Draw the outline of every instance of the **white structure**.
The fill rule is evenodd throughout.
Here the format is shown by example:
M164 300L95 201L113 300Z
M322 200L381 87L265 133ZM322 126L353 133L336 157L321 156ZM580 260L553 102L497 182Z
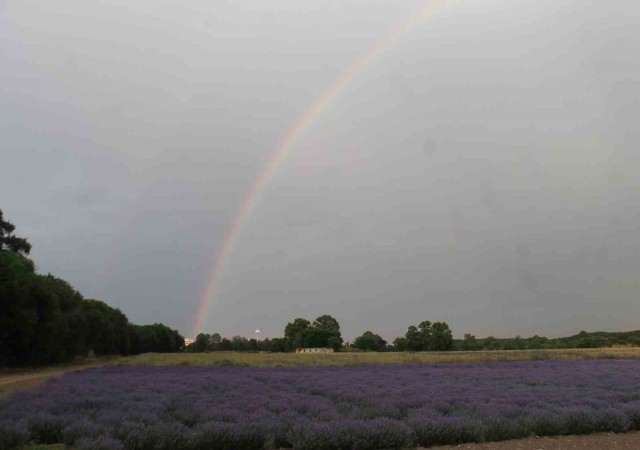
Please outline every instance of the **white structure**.
M335 351L331 348L297 348L295 353L331 353Z

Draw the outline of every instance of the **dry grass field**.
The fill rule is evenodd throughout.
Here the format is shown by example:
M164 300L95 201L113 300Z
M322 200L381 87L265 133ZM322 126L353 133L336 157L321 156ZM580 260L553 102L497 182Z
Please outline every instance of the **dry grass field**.
M601 359L640 359L640 347L625 347L623 348L531 350L460 352L427 352L403 353L345 352L322 354L219 352L205 353L181 353L169 354L149 353L111 361L108 365L125 365L172 366L176 365L195 366L223 366L228 365L239 366L276 367L301 366L348 366L366 364L406 364L439 363L502 362L545 360L578 360Z

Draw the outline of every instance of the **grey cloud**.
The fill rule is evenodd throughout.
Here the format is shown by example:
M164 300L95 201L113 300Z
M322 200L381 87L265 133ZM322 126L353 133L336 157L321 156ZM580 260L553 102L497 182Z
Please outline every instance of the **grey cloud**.
M258 327L264 336L278 336L288 320L330 313L340 321L349 340L369 328L391 339L422 319L447 320L457 335L562 335L585 329L623 330L636 327L637 293L640 155L637 151L640 80L638 16L640 9L633 1L618 3L492 0L451 2L372 61L321 112L267 184L226 259L205 331L249 335ZM162 321L188 334L217 251L246 194L274 150L311 103L357 57L426 3L381 1L369 2L193 2L186 6L143 1L95 4L68 0L49 4L27 1L2 4L0 19L0 134L0 208L32 242L39 269L65 278L88 297L102 297L140 323Z

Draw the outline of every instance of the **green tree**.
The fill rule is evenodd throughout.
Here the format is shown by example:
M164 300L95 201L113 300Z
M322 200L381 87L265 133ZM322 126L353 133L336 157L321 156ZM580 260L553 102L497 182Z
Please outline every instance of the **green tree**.
M356 338L353 342L353 347L354 347L360 350L371 351L383 351L386 347L386 341L380 336L370 331L365 331L362 335Z
M406 349L408 351L417 351L422 350L421 336L418 330L414 325L409 326L405 335Z
M611 345L610 340L603 336L599 336L592 336L584 337L580 338L577 342L577 348L598 348L607 347Z
M336 319L329 315L322 315L315 319L312 326L316 328L326 330L339 335L340 333L340 325Z
M150 325L129 325L129 332L131 340L131 353L135 354L151 352L159 352L168 353L181 351L184 347L184 337L178 332L161 323L157 323Z
M231 339L231 350L236 351L245 351L250 349L250 344L248 339L244 337L240 336L233 336Z
M311 325L309 321L303 318L297 318L292 322L287 324L284 331L284 337L287 342L287 346L291 349L302 347L303 333Z
M331 342L327 339L326 347L330 347L337 351L341 348L343 341L340 330L340 326L337 320L333 317L329 315L322 315L315 319L311 327L330 332L331 334Z
M223 351L230 351L232 348L232 344L230 340L226 338L223 338L220 344L220 350Z
M214 350L219 350L222 339L221 335L218 333L213 333L211 336L211 349Z
M203 333L199 333L196 337L192 345L192 351L197 352L205 352L211 349L212 339L210 335Z
M483 339L483 348L486 350L497 350L499 345L498 340L493 336L489 336Z
M26 239L18 237L12 234L15 230L15 225L3 219L3 213L0 208L0 251L6 250L26 255L30 253L31 246Z
M432 325L430 321L422 321L418 326L418 339L417 339L419 343L418 350L426 351L430 351L435 350L435 347L433 339L433 335L434 331Z
M395 351L408 351L409 349L408 345L408 341L406 337L397 337L393 342L393 346Z
M33 262L22 255L10 252L0 251L0 366L22 364L27 362L29 352L38 332L38 305L37 300L33 294L37 279Z
M322 348L330 346L329 341L331 338L337 339L333 332L325 329L313 327L309 327L302 332L302 343L301 347L308 348ZM335 341L331 343L335 345Z
M286 343L285 339L281 338L275 338L271 340L269 347L269 351L274 353L283 352L287 351Z
M460 346L460 349L464 351L471 351L478 350L479 348L478 343L475 336L468 333L465 333L462 342Z
M435 322L432 326L432 336L430 350L437 351L448 351L452 349L453 345L453 339L451 330L446 322Z
M109 355L118 354L125 355L129 353L131 345L129 333L129 323L127 318L119 309L113 308L100 300L84 300L83 307L85 316L87 320L90 332L86 342L87 347L94 351L96 355Z

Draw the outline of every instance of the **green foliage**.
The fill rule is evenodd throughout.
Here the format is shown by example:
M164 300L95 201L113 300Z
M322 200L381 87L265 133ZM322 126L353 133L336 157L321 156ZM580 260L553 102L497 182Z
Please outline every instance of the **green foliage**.
M250 343L248 339L244 337L240 336L233 336L231 339L231 350L240 351L246 351L250 349Z
M329 341L334 335L331 331L315 327L311 327L304 330L302 334L302 338L301 347L306 348L314 348L329 347Z
M408 351L409 349L409 343L407 338L405 337L397 337L393 342L393 349L396 351Z
M178 332L161 323L156 323L152 325L137 325L129 324L129 334L131 342L131 353L136 354L152 352L164 353L165 352L169 353L181 351L184 346L184 337Z
M292 322L287 324L285 328L284 335L286 350L291 351L297 348L311 348L330 347L337 351L342 347L343 340L341 336L340 327L338 321L330 315L324 315L317 318L312 324L307 320L303 318L297 318Z
M0 251L9 251L26 255L30 253L31 246L26 239L12 235L15 230L15 225L3 219L3 213L0 208Z
M429 346L431 351L445 351L452 350L453 344L453 340L452 333L448 325L444 322L437 322L432 325L432 331L431 340Z
M293 322L286 325L284 333L284 337L287 342L287 346L292 349L298 347L302 347L303 332L311 325L309 321L305 319L301 318L296 318Z
M352 345L356 348L360 350L369 351L384 351L386 347L386 341L380 336L370 331L367 331L355 339Z
M417 326L409 326L404 338L397 338L394 342L394 347L400 351L445 351L452 350L453 346L453 340L452 333L447 323L443 322L438 322L432 323L428 321L423 321Z
M335 334L340 334L340 328L339 324L336 319L329 315L322 315L313 321L312 327L324 330L331 332Z
M130 324L127 318L121 311L96 300L86 300L69 283L50 274L41 276L35 272L34 263L25 256L31 247L12 235L15 226L3 220L0 210L0 365L44 365L70 361L79 356L85 356L91 350L100 355L139 353L143 351L154 351L158 352L177 351L183 346L184 340L176 331L160 324L141 327Z
M94 300L86 300L83 304L85 316L91 331L87 339L87 345L97 355L103 355L120 354L125 355L130 353L131 347L128 318L118 309L112 308L102 301Z
M231 342L229 339L223 338L220 344L220 350L225 351L230 351L232 348Z
M275 353L280 353L285 352L287 348L285 339L281 338L275 338L270 341L269 351Z
M602 348L614 346L640 346L640 330L637 331L621 332L596 332L590 333L582 331L576 335L565 337L552 339L535 335L528 338L523 338L519 336L499 339L492 336L482 339L476 339L470 335L465 335L464 340L455 340L454 345L455 349L468 351L481 350L534 350L580 348Z

